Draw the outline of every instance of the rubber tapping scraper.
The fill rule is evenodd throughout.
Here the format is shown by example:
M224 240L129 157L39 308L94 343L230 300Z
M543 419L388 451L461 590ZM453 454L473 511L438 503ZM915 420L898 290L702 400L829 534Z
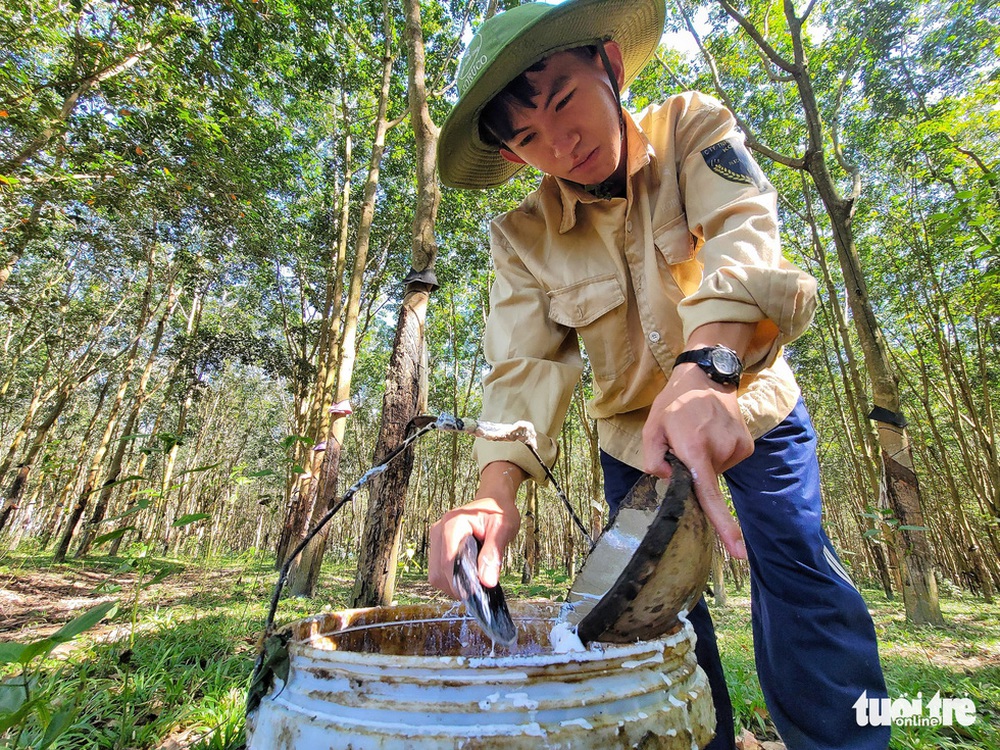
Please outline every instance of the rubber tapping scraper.
M630 642L655 638L676 631L681 625L680 618L700 600L709 576L714 542L714 532L696 498L690 473L678 459L668 453L666 457L672 468L670 481L646 475L636 483L611 519L587 557L566 598L568 609L567 622L576 628L581 641Z
M453 573L453 585L466 607L466 612L473 617L490 639L505 646L512 646L517 641L517 632L509 612L501 586L484 587L479 579L478 570L478 559L480 544L473 535L465 538L455 562Z

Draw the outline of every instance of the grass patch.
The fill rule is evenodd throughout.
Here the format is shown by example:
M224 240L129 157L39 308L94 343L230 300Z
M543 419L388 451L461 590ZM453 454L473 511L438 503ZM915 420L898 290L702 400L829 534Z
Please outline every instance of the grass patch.
M66 711L67 727L49 747L79 750L151 750L168 747L213 750L237 750L243 746L243 709L247 684L276 574L271 561L259 555L207 563L149 558L144 579L133 568L122 571L123 558L97 558L54 565L45 556L8 556L0 565L0 586L7 592L41 591L42 604L19 620L22 634L50 620L51 630L101 599L100 592L109 580L121 588L109 596L122 602L117 615L33 667L33 696L41 701L45 710L0 734L0 747L42 747L51 715ZM896 727L891 747L903 750L1000 747L1000 606L959 596L941 600L948 626L942 629L907 626L900 601L887 601L879 591L865 591L878 630L890 696L931 697L939 690L943 696L973 698L978 717L971 727ZM726 608L712 608L738 723L761 738L775 737L754 670L748 600L734 591ZM282 600L278 620L287 622L328 609L347 607L354 578L353 564L326 564L316 598ZM570 582L562 571L541 571L530 584L521 584L519 574L505 574L503 583L509 599L562 598ZM412 565L399 575L396 598L400 604L423 602L435 597L422 572ZM59 609L59 601L77 601L75 613ZM150 584L156 570L169 570L158 583ZM7 686L19 671L7 666ZM3 687L0 683L0 721L4 711ZM89 590L92 600L79 604ZM16 638L23 643L38 634Z
M880 590L864 590L864 595L873 616L879 640L880 653L890 698L921 696L925 706L938 691L944 697L973 699L976 706L976 721L970 726L934 727L894 726L890 747L894 750L935 750L1000 748L1000 604L987 605L980 599L965 597L942 599L941 604L947 624L944 629L907 625L901 600L888 601ZM754 668L749 602L746 596L730 596L729 607L711 607L737 721L761 738L775 737Z

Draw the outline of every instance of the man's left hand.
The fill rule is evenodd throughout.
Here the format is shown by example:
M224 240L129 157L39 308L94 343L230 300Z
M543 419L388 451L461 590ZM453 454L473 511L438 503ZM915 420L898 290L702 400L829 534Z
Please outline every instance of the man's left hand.
M731 555L743 559L748 556L740 527L731 513L719 486L718 476L753 453L754 442L738 406L736 387L713 382L697 364L685 363L675 367L666 386L654 401L643 430L644 469L647 473L669 479L670 468L664 457L668 451L683 462L691 472L697 497L706 515Z

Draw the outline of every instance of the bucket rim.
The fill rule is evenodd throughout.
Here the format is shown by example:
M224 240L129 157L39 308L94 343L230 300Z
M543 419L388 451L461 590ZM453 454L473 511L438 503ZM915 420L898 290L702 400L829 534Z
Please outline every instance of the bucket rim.
M514 668L542 668L569 663L596 663L612 661L638 662L659 657L684 643L693 651L696 638L690 622L682 618L679 629L656 638L625 643L594 642L583 652L549 652L526 654L506 654L494 656L386 654L376 652L344 650L314 645L318 639L335 637L338 632L366 628L390 627L395 624L467 621L474 628L474 620L453 603L441 604L433 603L344 609L312 615L286 624L281 630L291 635L288 644L289 652L320 662L405 669L414 666L430 669L451 670L458 669L508 670ZM547 620L555 624L563 603L524 600L511 603L511 614L515 623ZM439 613L435 616L404 618L358 626L342 625L355 619L381 612L404 613L408 611L435 611ZM339 623L343 626L320 630L311 630L316 626ZM689 649L684 649L673 655L680 657Z

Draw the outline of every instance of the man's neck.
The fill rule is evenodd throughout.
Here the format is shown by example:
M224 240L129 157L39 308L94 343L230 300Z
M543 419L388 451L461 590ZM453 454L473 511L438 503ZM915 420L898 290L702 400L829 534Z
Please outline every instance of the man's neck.
M582 189L598 198L608 200L618 197L625 197L627 193L628 163L628 155L626 129L622 121L621 142L621 150L617 168L610 176L601 183L585 185L581 185Z
M626 187L625 183L616 172L606 180L600 183L588 185L580 185L583 190L600 199L608 200L618 197L624 197L626 194Z

